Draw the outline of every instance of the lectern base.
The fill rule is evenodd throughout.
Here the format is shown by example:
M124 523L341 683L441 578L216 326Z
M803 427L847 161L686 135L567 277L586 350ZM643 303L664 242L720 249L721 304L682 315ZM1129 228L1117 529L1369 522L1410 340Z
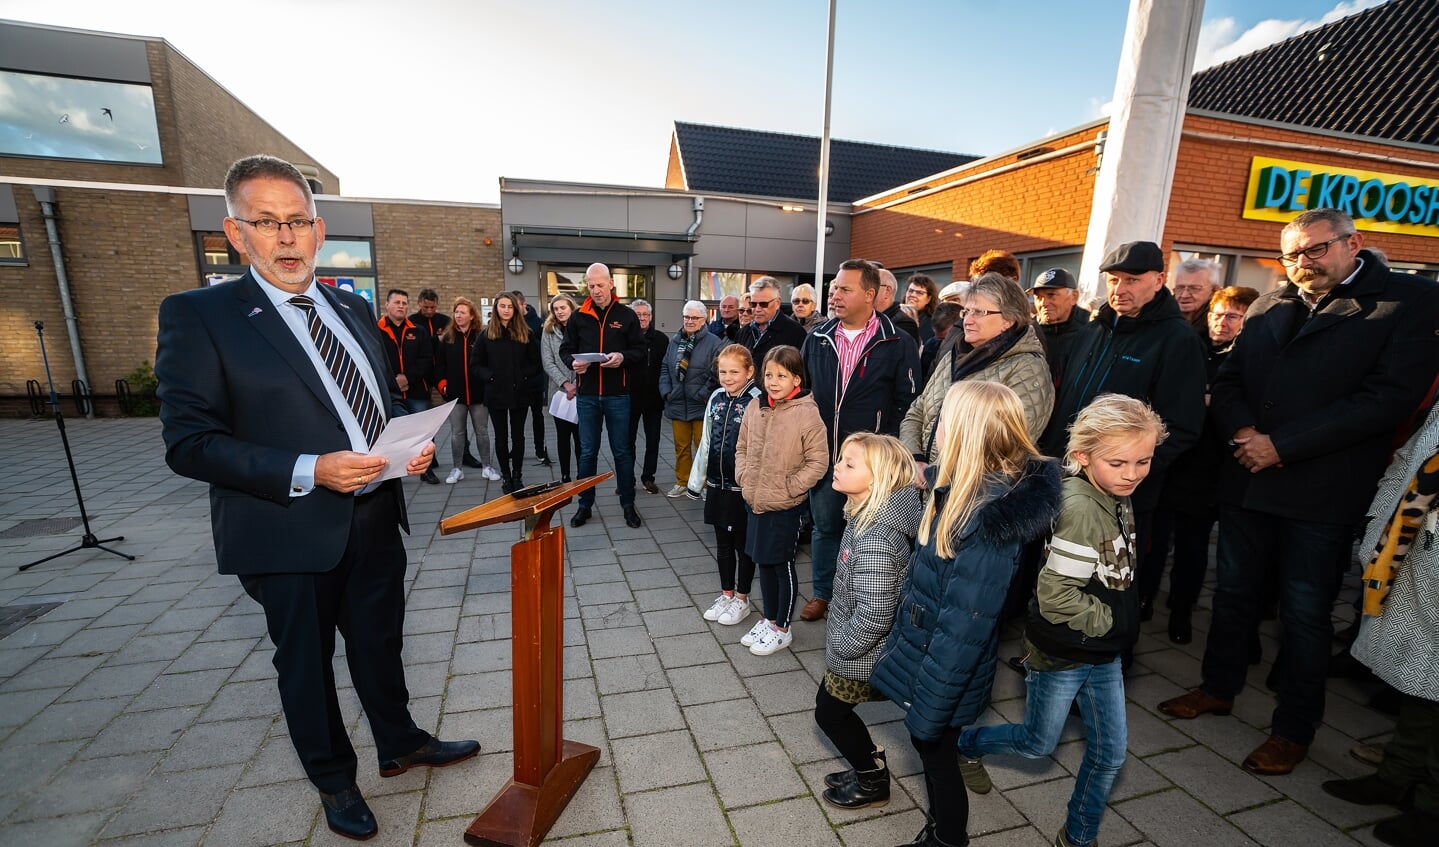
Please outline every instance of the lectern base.
M484 847L532 847L540 843L597 762L600 754L599 748L565 739L562 750L562 759L547 774L541 786L523 784L511 779L467 828L464 838L467 843Z

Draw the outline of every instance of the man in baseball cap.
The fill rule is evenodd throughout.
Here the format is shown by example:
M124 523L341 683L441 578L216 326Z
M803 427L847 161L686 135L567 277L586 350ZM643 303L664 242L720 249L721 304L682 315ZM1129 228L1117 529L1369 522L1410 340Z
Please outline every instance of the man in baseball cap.
M1091 319L1089 311L1078 307L1078 293L1076 279L1067 269L1055 267L1045 270L1034 279L1030 291L1040 333L1040 339L1044 343L1050 370L1057 386L1077 332Z

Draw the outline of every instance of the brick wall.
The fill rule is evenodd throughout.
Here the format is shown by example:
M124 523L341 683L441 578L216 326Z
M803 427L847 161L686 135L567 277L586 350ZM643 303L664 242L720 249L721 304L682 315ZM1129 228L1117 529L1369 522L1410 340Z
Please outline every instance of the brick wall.
M440 308L447 313L454 296L463 295L475 299L496 296L504 287L503 263L507 254L502 250L501 215L498 208L392 203L374 203L372 207L376 243L375 260L381 299L385 290L398 287L410 292L413 305L420 288L433 287L441 297ZM483 244L486 238L492 239L490 247Z
M1092 199L1094 155L1087 147L1067 156L1026 166L907 201L898 191L867 205L899 200L895 205L854 216L851 254L881 260L893 268L952 261L957 279L966 276L969 261L989 248L1004 249L1017 253L1084 244ZM1435 169L1356 158L1343 150L1439 164L1439 153L1336 138L1298 130L1268 127L1208 116L1186 116L1162 245L1167 249L1175 243L1276 253L1282 224L1241 218L1251 157L1256 155L1434 178ZM1364 232L1365 242L1383 249L1394 260L1439 264L1439 238ZM1093 139L1101 125L1040 143L1056 150ZM961 177L997 171L1018 161L1012 154L960 172ZM1276 147L1275 143L1304 145L1307 149ZM1220 141L1199 134L1233 137Z

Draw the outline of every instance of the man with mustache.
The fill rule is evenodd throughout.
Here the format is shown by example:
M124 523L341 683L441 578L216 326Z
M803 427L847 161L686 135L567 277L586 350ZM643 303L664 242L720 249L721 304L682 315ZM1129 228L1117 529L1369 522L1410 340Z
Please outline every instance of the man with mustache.
M1280 257L1290 283L1257 299L1246 315L1244 329L1212 385L1211 411L1220 434L1231 439L1232 451L1220 473L1216 588L1199 689L1160 704L1161 712L1186 720L1205 713L1228 714L1246 679L1249 637L1259 622L1267 570L1277 567L1283 643L1274 673L1277 700L1269 738L1244 760L1245 770L1264 775L1288 774L1304 758L1324 711L1326 674L1332 630L1331 612L1350 554L1355 529L1364 516L1401 424L1416 410L1439 369L1439 285L1422 277L1392 272L1374 252L1366 250L1350 216L1336 209L1303 212L1282 229Z

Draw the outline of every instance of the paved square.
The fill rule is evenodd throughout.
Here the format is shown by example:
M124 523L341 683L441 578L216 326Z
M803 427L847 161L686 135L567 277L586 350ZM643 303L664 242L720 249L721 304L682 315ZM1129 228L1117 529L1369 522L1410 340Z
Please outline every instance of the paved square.
M74 545L81 532L0 540L0 605L59 603L0 642L0 846L336 844L292 750L280 710L263 616L233 578L215 574L206 486L176 477L165 467L157 420L123 419L67 422L95 532L127 537L113 545L139 558L132 563L94 550L68 555L21 573L15 567ZM794 650L759 659L736 643L749 625L726 627L700 619L718 589L700 503L639 493L642 529L625 527L612 484L600 486L594 522L567 533L565 735L601 747L601 760L548 839L571 847L771 845L892 845L909 841L923 824L924 785L897 708L873 703L860 709L896 773L890 805L854 813L820 803L823 775L842 766L812 720L813 696L824 666L822 624L797 623ZM1291 776L1257 780L1236 764L1264 737L1274 698L1262 685L1271 664L1256 667L1232 717L1171 723L1154 705L1196 683L1208 615L1200 614L1195 644L1177 648L1166 640L1163 616L1147 626L1128 686L1131 752L1101 834L1105 845L1346 845L1375 843L1370 828L1393 811L1340 804L1319 790L1323 780L1368 772L1346 753L1356 742L1386 738L1394 718L1369 706L1372 684L1334 679L1312 757ZM453 486L405 481L411 516L405 653L413 713L422 726L481 740L484 754L459 767L383 780L365 765L375 752L343 660L335 663L340 699L362 761L360 784L381 822L380 844L459 845L464 827L508 777L511 769L509 546L519 535L511 526L439 538L437 520L499 495L498 485L473 477ZM977 847L1051 844L1083 752L1076 721L1053 756L1039 761L993 757L994 792L971 800L971 835ZM0 492L0 533L25 521L78 516L53 422L0 420L0 439L23 466L44 477ZM1024 689L1019 677L1001 668L986 724L1022 716ZM1357 579L1351 575L1335 617L1347 624ZM557 469L531 467L531 482L558 477ZM1275 624L1266 623L1266 659L1275 655ZM1014 654L1018 631L1009 629L1000 656ZM806 548L801 548L801 586L808 587ZM660 479L672 473L665 439Z

